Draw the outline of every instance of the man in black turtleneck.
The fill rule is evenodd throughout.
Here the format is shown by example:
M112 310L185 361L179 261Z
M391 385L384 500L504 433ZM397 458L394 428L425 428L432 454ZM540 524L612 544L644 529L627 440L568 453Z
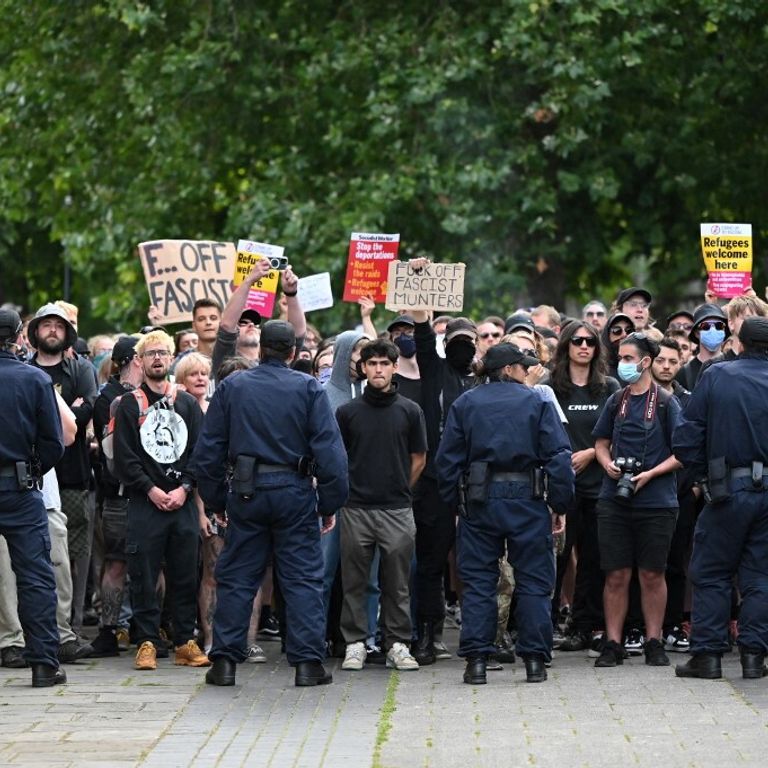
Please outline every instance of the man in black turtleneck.
M392 379L397 369L398 349L392 342L380 339L366 344L361 351L360 361L367 380L362 396L338 408L336 416L348 455L350 493L341 518L340 543L344 595L340 627L347 646L342 670L360 670L366 658L365 640L368 633L366 594L372 560L377 545L381 554L381 610L388 667L404 670L419 669L409 650L412 629L410 611L409 576L416 532L412 507L412 490L426 463L427 440L423 413L416 403L400 395Z

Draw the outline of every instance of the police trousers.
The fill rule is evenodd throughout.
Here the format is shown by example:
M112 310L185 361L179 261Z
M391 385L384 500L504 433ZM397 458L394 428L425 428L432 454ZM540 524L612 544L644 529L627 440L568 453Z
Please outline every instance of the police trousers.
M38 490L26 491L9 490L0 485L0 533L6 541L18 591L18 614L26 639L25 658L30 663L41 663L58 668L57 654L59 645L56 616L57 601L54 574L50 556L50 541L47 516L41 494ZM10 478L0 478L4 482Z
M460 517L457 535L457 567L464 586L462 606L462 625L458 655L465 657L483 656L494 652L497 607L496 588L499 572L498 561L507 545L507 557L514 570L517 603L515 613L518 635L516 650L521 657L538 655L549 661L551 655L553 630L550 612L552 594L555 584L555 562L550 513L544 501L530 499L530 484L515 482L492 482L489 487L489 498L482 511L473 511L468 519Z
M286 607L286 653L289 664L307 661L322 661L325 657L325 613L323 603L323 559L320 544L319 522L316 511L316 495L309 478L290 472L258 474L256 493L251 499L245 500L230 492L227 502L228 523L224 547L216 564L217 602L213 625L213 642L209 658L227 658L237 664L245 659L247 633L253 601L271 557Z
M735 574L742 601L739 617L739 647L768 653L768 491L746 490L748 479L732 481L737 487L728 501L704 507L696 524L689 574L692 587L692 618L691 653L721 653L728 650L728 623L730 618L732 578Z

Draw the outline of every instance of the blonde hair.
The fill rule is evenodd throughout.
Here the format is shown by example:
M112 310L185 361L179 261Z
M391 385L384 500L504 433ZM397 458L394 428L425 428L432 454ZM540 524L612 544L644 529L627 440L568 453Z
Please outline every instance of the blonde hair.
M549 347L544 342L540 334L536 331L533 335L529 332L519 330L505 335L500 339L501 343L510 343L516 345L519 339L524 339L534 344L535 351L541 364L545 364L550 360L551 354Z
M77 323L78 318L79 310L77 306L63 300L58 300L54 302L56 306L60 307L67 315L71 322Z
M189 352L180 359L176 365L174 371L174 376L177 383L183 384L185 379L194 371L200 368L206 371L206 375L210 375L211 369L211 358L198 352Z
M114 337L104 334L100 335L91 336L87 341L87 346L92 357L95 357L95 351L96 347L106 341L110 346L114 346Z
M155 330L142 336L137 343L135 349L137 355L142 355L145 349L150 346L158 345L162 346L168 350L169 354L173 355L174 347L174 341L165 331Z
M751 296L739 296L732 298L724 307L728 318L731 322L736 318L744 315L749 311L755 316L768 317L768 304L757 297Z

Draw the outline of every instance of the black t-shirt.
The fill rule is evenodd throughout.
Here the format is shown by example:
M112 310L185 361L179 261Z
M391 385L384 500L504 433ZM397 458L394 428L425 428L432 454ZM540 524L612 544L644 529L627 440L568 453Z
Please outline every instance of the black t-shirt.
M421 379L415 379L407 378L396 372L393 378L397 385L397 390L399 394L420 405L421 405Z
M44 366L37 363L37 367L39 368L50 376L55 388L59 394L61 394L63 381L64 381L63 364L64 363L60 362L52 366Z
M427 442L424 415L420 407L410 400L395 393L390 398L382 397L382 393L369 392L368 386L362 396L339 407L335 413L348 455L349 477L349 494L347 505L351 507L397 509L411 506L412 496L410 485L411 454L427 452Z
M672 433L681 412L680 404L675 397L660 397L654 420L646 430L645 414L648 403L648 393L630 396L626 416L622 421L619 417L619 407L623 389L609 398L592 433L595 438L608 438L611 442L611 455L613 459L620 457L642 459L642 470L648 470L658 465L672 455L671 445ZM672 508L677 506L676 476L673 471L651 480L632 497L632 506L639 508ZM602 485L599 495L599 499L614 499L617 482L604 473Z
M602 391L596 395L591 394L588 386L573 386L568 394L556 397L567 419L565 428L570 440L573 452L594 448L595 440L592 433L601 412L610 395L619 390L620 386L615 379L608 377ZM598 462L594 459L584 471L575 476L576 492L583 497L598 498L604 472Z

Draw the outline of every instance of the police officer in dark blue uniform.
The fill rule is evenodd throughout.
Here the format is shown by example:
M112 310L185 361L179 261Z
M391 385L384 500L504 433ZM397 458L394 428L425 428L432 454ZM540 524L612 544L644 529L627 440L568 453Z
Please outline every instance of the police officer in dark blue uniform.
M59 638L56 619L56 597L54 573L49 554L50 548L47 513L38 486L44 473L51 469L62 456L64 449L60 417L50 376L19 361L16 356L22 323L18 314L12 310L0 310L0 371L5 407L0 410L0 533L6 540L17 581L19 616L25 635L25 657L32 669L32 686L45 687L67 682L58 662Z
M732 581L735 574L742 600L738 634L743 678L759 678L768 674L764 662L768 646L768 408L768 318L748 317L742 325L738 336L745 350L734 362L714 364L702 374L673 436L674 455L707 482L702 486L707 503L697 521L689 573L693 589L692 614L691 657L687 663L676 667L676 676L715 679L722 677L721 654L729 650L728 635Z
M436 459L441 494L448 503L456 503L460 479L467 477L463 487L466 498L457 533L457 565L464 587L459 655L468 659L463 682L470 684L486 683L486 659L495 649L498 561L507 543L508 559L515 570L517 602L518 654L524 659L528 682L546 681L545 663L551 659L552 638L551 595L556 580L552 532L562 529L564 515L573 496L574 481L569 440L552 405L524 383L527 368L540 362L535 356L505 342L487 350L483 365L490 382L462 394L451 407ZM543 474L549 480L545 501Z
M296 686L322 685L333 680L321 664L325 656L325 618L322 583L323 566L318 515L323 516L323 530L333 528L335 510L343 506L348 494L347 456L326 393L314 378L288 368L295 355L295 332L289 323L273 320L262 326L259 367L230 376L217 388L206 415L194 458L200 495L208 508L226 512L229 520L224 548L216 566L217 604L213 627L212 666L205 678L209 684L234 685L236 663L243 662L252 604L271 554L286 605L286 647L288 662L296 667ZM227 464L234 468L229 490L226 476Z

